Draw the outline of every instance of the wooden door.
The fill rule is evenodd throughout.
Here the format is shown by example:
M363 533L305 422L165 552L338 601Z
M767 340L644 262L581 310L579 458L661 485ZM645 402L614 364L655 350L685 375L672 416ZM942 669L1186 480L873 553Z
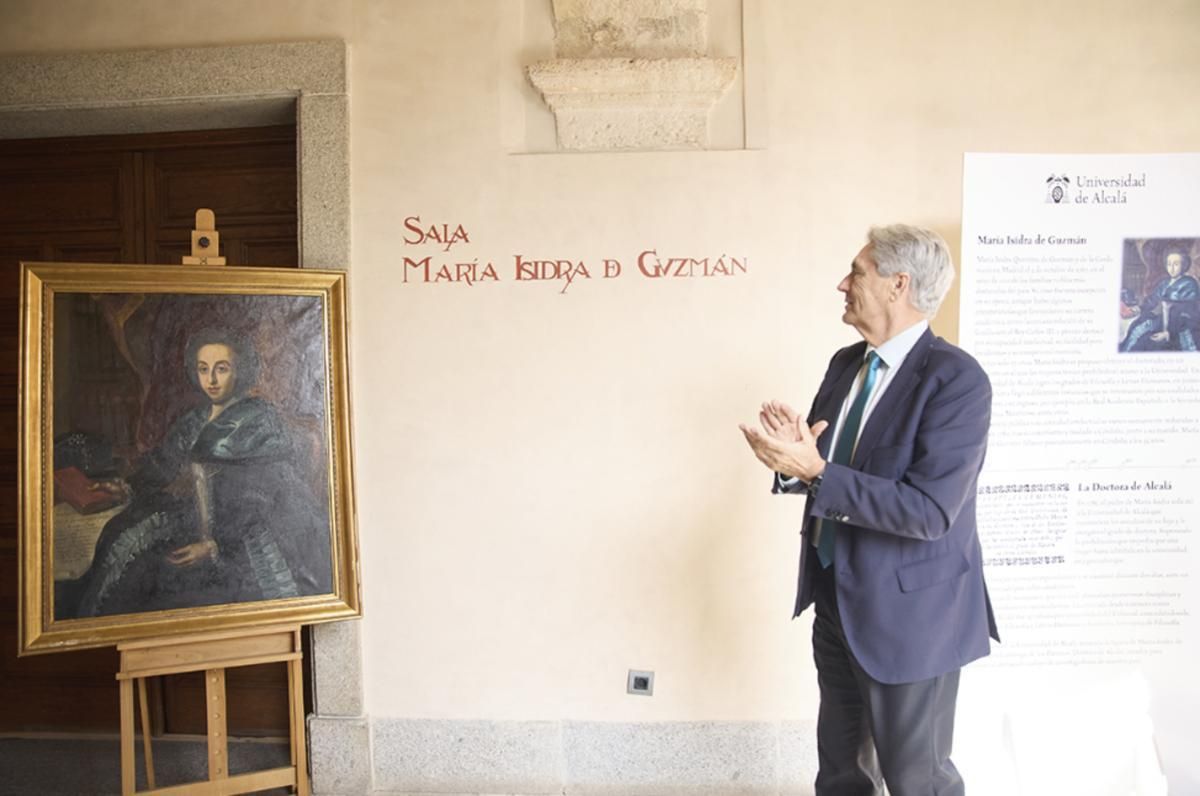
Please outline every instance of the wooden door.
M295 127L289 126L234 130L74 138L0 141L0 526L0 706L0 731L114 732L118 729L117 656L112 648L17 658L17 440L19 260L113 263L177 263L189 252L195 209L208 206L215 211L222 250L230 265L298 265ZM282 664L229 670L229 733L244 735L287 735L288 710L286 673ZM152 712L160 732L204 733L203 683L199 676L177 676L156 684Z

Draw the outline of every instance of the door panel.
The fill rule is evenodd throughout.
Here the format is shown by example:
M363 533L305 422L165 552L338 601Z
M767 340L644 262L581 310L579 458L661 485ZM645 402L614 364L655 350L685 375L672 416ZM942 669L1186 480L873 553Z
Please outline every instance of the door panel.
M109 263L179 263L189 252L195 209L207 206L215 211L222 252L231 265L298 265L295 128L276 128L0 142L0 507L0 705L0 731L114 732L118 729L117 653L111 648L17 658L17 412L19 260ZM230 734L281 735L287 734L287 675L282 665L229 670ZM150 689L156 729L168 732L204 732L204 698L196 699L198 678L170 677Z
M29 152L25 157L0 159L0 167L5 173L3 212L0 216L0 233L59 232L64 224L73 231L88 229L120 230L123 220L122 208L130 198L124 192L132 189L131 180L121 180L130 163L124 153L104 153L89 157L74 156L50 159Z

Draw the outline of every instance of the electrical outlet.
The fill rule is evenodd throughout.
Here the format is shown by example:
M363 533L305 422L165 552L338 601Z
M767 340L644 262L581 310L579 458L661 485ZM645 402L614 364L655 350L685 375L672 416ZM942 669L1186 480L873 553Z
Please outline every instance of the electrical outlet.
M629 670L627 681L627 694L650 696L653 694L654 677L654 671Z

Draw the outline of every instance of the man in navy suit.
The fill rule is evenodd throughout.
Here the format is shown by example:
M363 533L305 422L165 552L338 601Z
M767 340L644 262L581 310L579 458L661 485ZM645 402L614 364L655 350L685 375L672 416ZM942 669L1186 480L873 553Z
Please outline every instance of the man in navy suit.
M982 572L982 555L976 527L976 483L984 458L990 418L991 390L987 376L971 356L931 333L929 323L955 278L946 242L930 230L899 225L873 228L838 289L845 297L844 320L865 339L834 354L806 419L781 402L763 404L760 429L740 426L755 455L775 473L774 493L805 496L796 616L814 602L813 648L819 684L817 796L882 796L884 781L891 796L957 796L964 793L963 780L949 758L960 667L989 653L989 637L999 640Z

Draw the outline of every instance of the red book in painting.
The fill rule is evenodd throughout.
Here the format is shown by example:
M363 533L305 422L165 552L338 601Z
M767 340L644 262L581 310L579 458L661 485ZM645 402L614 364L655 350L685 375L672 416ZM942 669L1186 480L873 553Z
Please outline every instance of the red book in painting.
M106 510L120 504L120 498L106 490L97 488L97 482L89 478L77 467L72 466L56 470L54 474L56 500L66 502L81 514L90 514Z

